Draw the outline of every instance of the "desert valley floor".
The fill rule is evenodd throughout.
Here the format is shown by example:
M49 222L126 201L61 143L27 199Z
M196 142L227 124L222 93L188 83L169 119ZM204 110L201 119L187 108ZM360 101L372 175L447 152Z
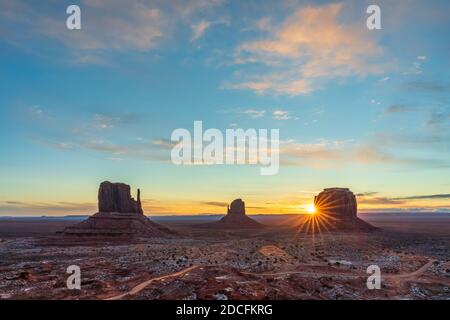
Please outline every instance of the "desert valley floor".
M368 215L363 218L380 229L372 233L324 232L312 234L299 229L303 216L255 217L258 221L267 224L267 228L253 231L245 230L226 231L197 228L198 219L164 220L158 222L176 231L177 235L171 238L136 239L131 242L89 241L72 242L62 241L55 233L76 222L70 219L0 219L0 299L251 299L450 299L450 214L433 217L404 215L395 216ZM369 290L366 285L368 275L365 270L371 265L379 265L382 276L382 289ZM66 270L72 264L81 268L81 290L68 290L66 286L67 275Z

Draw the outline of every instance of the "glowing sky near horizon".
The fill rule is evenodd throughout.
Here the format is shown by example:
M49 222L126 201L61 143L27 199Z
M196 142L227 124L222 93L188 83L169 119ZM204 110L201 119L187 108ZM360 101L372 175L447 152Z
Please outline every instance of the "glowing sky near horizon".
M98 186L104 180L124 182L141 189L145 214L175 214L226 213L226 204L237 198L244 198L249 213L307 213L315 195L326 187L349 187L358 197L359 211L450 211L450 3L446 1L377 1L382 13L382 30L367 31L365 10L372 1L228 1L224 0L152 1L86 0L78 2L82 11L82 30L70 31L65 28L66 7L74 1L46 1L2 0L0 6L0 215L49 215L88 214L95 211ZM170 161L170 134L176 128L192 129L194 120L202 120L205 128L280 128L281 166L277 176L259 176L259 166L175 166Z

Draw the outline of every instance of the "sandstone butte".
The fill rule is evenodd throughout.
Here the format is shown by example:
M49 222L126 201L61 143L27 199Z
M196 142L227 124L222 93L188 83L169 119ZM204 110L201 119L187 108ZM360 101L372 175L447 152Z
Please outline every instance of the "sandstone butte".
M140 197L140 190L137 191L137 200L131 197L130 185L122 183L113 183L106 181L100 184L98 195L98 207L99 211L85 220L73 226L67 227L63 232L64 236L79 237L89 237L93 236L106 237L163 237L174 233L170 230L152 221L144 215Z

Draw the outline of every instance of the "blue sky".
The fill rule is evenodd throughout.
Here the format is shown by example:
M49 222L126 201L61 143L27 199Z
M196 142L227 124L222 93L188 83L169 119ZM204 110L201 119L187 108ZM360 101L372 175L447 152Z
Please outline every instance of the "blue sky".
M69 30L65 27L67 6L74 1L6 1L0 4L0 192L0 215L66 214L91 213L95 208L97 186L102 180L121 181L142 189L146 214L220 213L232 199L242 196L253 213L302 213L321 189L332 186L347 186L357 193L361 211L448 211L450 207L449 131L450 107L450 4L446 1L376 1L381 9L382 30L368 30L365 25L367 1L148 1L88 0L75 2L81 7L82 30ZM192 129L194 120L202 120L206 128L280 128L281 150L281 169L276 176L260 176L258 166L176 166L170 163L170 134L176 128Z

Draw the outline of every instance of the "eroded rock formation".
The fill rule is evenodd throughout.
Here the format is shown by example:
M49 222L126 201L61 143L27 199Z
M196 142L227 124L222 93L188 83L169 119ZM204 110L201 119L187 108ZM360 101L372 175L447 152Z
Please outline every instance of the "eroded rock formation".
M326 188L315 197L314 202L315 207L320 211L325 212L332 214L335 218L340 219L349 220L357 218L357 204L355 195L347 188Z
M140 197L140 190L137 191L137 200L131 197L130 186L123 183L113 183L106 181L100 184L98 198L99 212L91 216L86 220L73 226L66 228L63 234L73 236L91 236L114 237L162 237L173 233L172 231L152 221L147 217L143 213Z
M202 227L216 228L225 229L237 229L256 228L260 228L264 227L264 225L247 216L245 212L245 202L240 199L235 199L227 208L227 214L217 222L208 223L200 225Z
M227 214L238 215L245 215L245 202L242 201L242 199L237 199L233 201L232 201L230 205L227 208Z
M376 228L357 217L357 203L355 195L347 188L327 188L314 197L314 205L316 209L316 218L323 221L321 222L330 229L345 230L351 230L368 231L375 230Z
M131 197L130 186L126 184L122 183L113 183L106 181L100 184L98 195L98 200L99 212L106 212L129 213L144 213L141 206L140 195L140 190L138 189L137 197L137 201Z

